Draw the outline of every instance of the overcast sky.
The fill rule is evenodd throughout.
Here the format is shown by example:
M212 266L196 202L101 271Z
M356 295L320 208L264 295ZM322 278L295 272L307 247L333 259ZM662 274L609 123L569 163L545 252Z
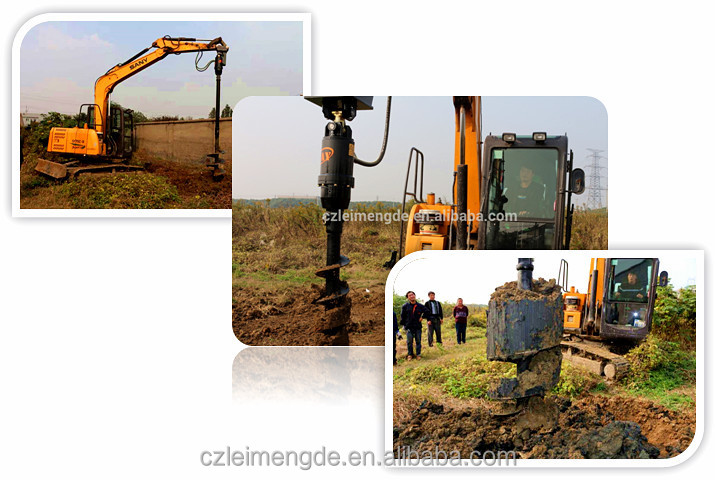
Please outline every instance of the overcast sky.
M221 104L234 106L242 97L254 95L298 95L302 93L303 66L302 23L297 21L273 22L90 22L46 22L33 27L24 38L21 47L21 112L37 113L56 111L69 114L77 113L81 104L93 102L95 80L116 64L124 62L165 35L210 39L221 36L230 48L222 77ZM191 116L195 118L206 118L215 103L215 77L213 66L204 72L198 72L195 67L196 53L186 53L167 57L117 86L111 100L150 116L159 115ZM216 56L207 51L200 62L201 67Z
M318 196L317 182L321 142L326 121L319 108L302 98L251 97L241 101L234 114L234 157L233 198L263 199L283 195ZM418 147L425 154L425 192L435 192L438 197L451 200L452 175L454 158L455 115L451 97L393 97L390 133L386 156L381 164L371 169L355 165L355 188L352 193L352 200L401 200L410 147ZM511 132L530 136L534 131L546 131L549 135L568 134L570 147L574 152L576 166L582 167L591 162L589 149L602 150L601 166L608 167L607 111L598 100L588 97L483 97L483 135ZM373 111L361 111L351 124L358 156L368 161L376 159L382 142L385 114L386 97L375 97ZM607 169L602 172L602 188L607 186ZM588 191L577 200L585 202ZM604 206L607 200L605 190L602 196Z
M574 286L582 293L587 293L590 262L594 252L570 250L565 251L525 252L500 251L478 252L431 252L429 257L411 261L400 269L393 286L394 294L403 295L409 290L413 290L419 298L427 300L427 291L435 291L437 300L455 302L458 297L462 297L465 303L486 304L495 288L517 278L516 267L519 256L534 258L534 278L542 277L548 279L557 277L561 258L567 259L569 271L569 287ZM655 257L660 259L660 271L668 271L670 281L676 289L696 284L698 270L696 257L692 253L679 251L647 252L611 251L594 253L614 258L651 258Z

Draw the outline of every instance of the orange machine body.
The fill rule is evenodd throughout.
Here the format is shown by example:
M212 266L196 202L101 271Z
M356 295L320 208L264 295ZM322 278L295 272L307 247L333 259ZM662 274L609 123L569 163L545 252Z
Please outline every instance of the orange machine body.
M220 52L216 61L225 62L225 54L229 49L220 37L209 41L202 41L191 38L172 38L167 36L155 40L151 46L125 62L113 67L95 81L94 103L82 105L87 107L87 123L73 128L52 127L47 148L48 152L96 157L124 157L131 156L131 145L117 148L124 138L133 139L133 132L125 131L134 129L132 120L125 123L125 116L130 116L130 111L123 111L110 105L110 94L118 84L140 72L171 54L210 51Z
M469 228L471 245L476 246L476 235L479 222L477 220L480 210L481 160L481 97L469 96L467 97L453 97L455 112L455 148L454 167L455 173L462 160L462 147L464 151L464 164L468 165L468 181L467 212L473 219ZM426 202L415 204L410 211L404 250L405 255L416 251L427 250L450 250L450 226L456 218L456 206L435 202L435 194L428 194ZM457 194L455 183L454 190L455 199ZM464 124L460 121L463 115Z

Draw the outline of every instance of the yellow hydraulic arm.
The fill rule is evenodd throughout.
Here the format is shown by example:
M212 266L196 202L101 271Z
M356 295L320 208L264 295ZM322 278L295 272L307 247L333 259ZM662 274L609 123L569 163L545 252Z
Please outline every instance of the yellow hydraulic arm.
M443 250L452 248L452 237L456 238L457 248L467 249L470 244L476 243L477 221L473 221L469 227L467 221L462 222L458 219L477 218L480 208L482 175L481 96L453 96L453 102L455 113L454 204L435 202L435 194L428 194L426 201L421 200L421 192L417 195L418 173L415 174L414 192L408 193L418 201L412 208L409 217L404 245L404 255L421 250ZM403 201L404 208L410 174L410 166L408 170ZM421 152L413 148L418 153L416 172L424 171L423 166L419 167ZM401 235L400 248L404 244ZM460 239L464 245L460 246Z
M97 121L96 130L98 134L102 134L107 123L107 118L109 111L109 95L118 84L161 60L170 54L174 54L209 51L214 51L218 53L216 61L225 64L225 55L228 49L221 37L211 40L200 40L193 38L180 37L176 38L165 36L154 41L151 47L144 50L125 62L112 67L107 73L97 79L95 83L95 93L94 97L95 103L100 108L101 124Z
M456 173L461 163L468 165L466 210L475 216L480 212L480 202L482 174L481 149L481 96L454 96L453 100L455 111L455 157L454 170ZM476 233L479 222L474 222L471 226L470 233ZM458 199L457 184L455 181L454 190L454 198Z

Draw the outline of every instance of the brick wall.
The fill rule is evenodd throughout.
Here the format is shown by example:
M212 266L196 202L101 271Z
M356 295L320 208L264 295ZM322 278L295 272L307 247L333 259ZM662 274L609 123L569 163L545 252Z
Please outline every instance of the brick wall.
M203 165L206 155L213 152L214 144L214 119L202 119L201 120L171 121L152 122L135 125L136 145L136 151L146 155L159 157L168 160L189 165ZM220 148L226 152L221 155L230 166L232 157L232 118L220 119Z

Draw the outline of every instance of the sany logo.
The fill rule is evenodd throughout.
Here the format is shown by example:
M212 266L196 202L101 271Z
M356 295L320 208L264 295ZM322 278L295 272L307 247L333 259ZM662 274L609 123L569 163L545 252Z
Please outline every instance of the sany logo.
M147 63L147 59L143 59L138 61L129 67L130 69L131 70L146 63Z
M327 162L332 157L334 153L333 149L329 147L326 147L321 150L321 164Z

